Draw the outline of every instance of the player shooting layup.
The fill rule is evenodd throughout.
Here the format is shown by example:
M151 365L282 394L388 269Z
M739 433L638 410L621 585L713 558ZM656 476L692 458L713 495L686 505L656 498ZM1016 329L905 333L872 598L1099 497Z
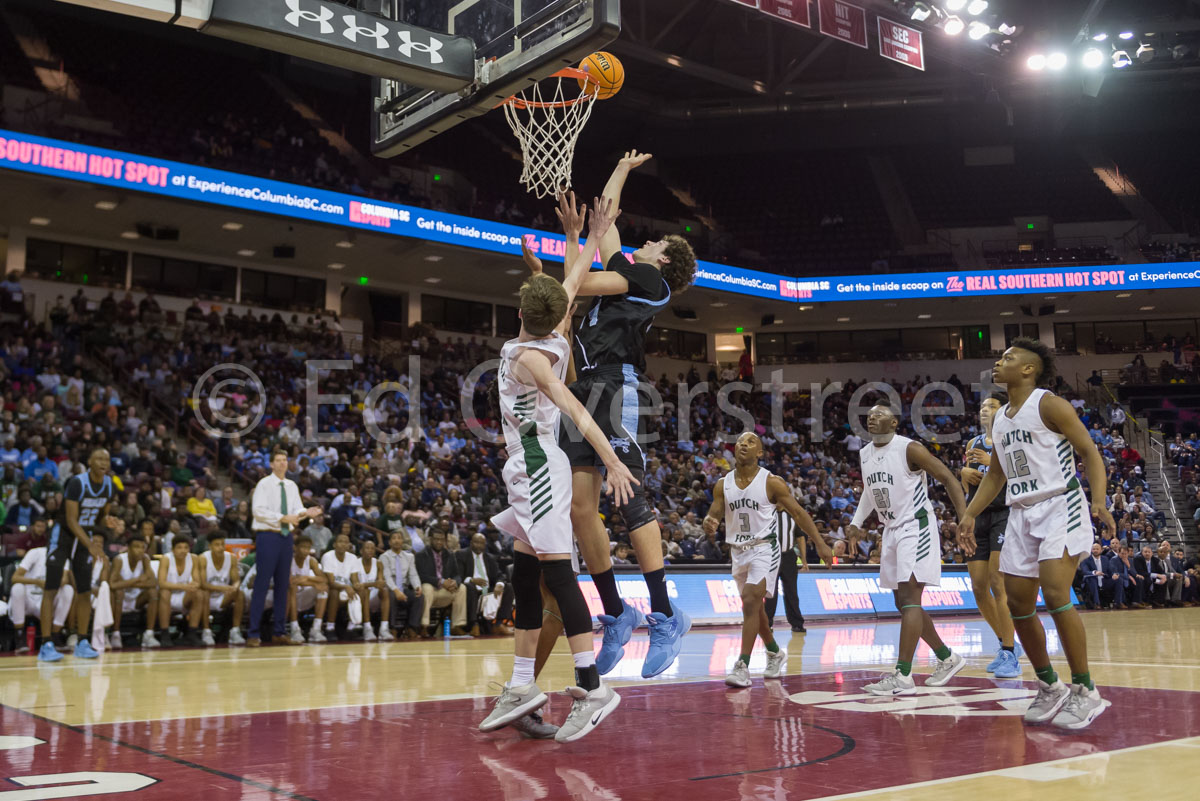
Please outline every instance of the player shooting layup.
M682 637L690 626L690 618L670 602L665 579L660 530L654 510L647 503L642 485L645 461L641 445L644 435L643 409L650 404L641 386L645 365L645 335L658 312L665 308L673 294L686 290L694 280L696 263L693 251L684 238L672 235L644 245L633 253L633 264L624 257L616 227L610 228L600 240L600 256L606 269L585 274L578 295L596 297L575 335L574 358L578 379L570 390L592 412L605 437L638 482L631 501L621 510L649 591L651 612L645 620L650 630L650 644L641 675L648 679L667 669L678 655ZM608 539L598 511L603 478L597 449L564 419L559 442L569 458L573 474L572 520L580 548L606 612L598 617L604 628L603 644L596 661L601 676L612 670L622 656L633 629L642 623L641 613L622 602L613 573ZM603 200L617 207L629 172L652 157L633 150L620 161L604 189Z

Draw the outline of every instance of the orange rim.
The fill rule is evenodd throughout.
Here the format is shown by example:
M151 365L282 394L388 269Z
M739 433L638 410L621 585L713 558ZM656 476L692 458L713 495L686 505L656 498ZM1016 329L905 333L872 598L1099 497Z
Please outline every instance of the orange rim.
M511 105L516 108L521 109L532 108L536 109L559 108L566 108L582 102L589 102L595 99L599 89L598 81L587 71L576 68L563 68L549 77L558 78L572 78L585 81L596 86L596 91L589 94L584 92L577 98L557 102L531 101L517 95L511 96L497 105Z

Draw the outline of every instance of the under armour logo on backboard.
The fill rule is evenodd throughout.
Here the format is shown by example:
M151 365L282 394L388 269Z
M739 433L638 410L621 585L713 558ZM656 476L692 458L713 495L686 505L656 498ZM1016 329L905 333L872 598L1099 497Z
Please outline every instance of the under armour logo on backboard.
M430 64L438 64L443 62L443 58L439 52L443 45L442 41L432 37L428 43L413 42L410 31L402 30L398 34L401 40L399 52L407 58L411 58L413 50L429 54Z
M347 14L342 17L347 27L342 35L353 43L357 43L357 37L361 36L375 39L377 49L385 49L389 47L389 42L387 41L388 27L381 22L377 22L374 29L357 25L357 18L353 15Z
M292 11L284 17L290 25L299 28L301 20L319 23L321 34L333 34L334 28L329 22L334 16L334 10L322 6L318 12L303 10L300 6L300 0L285 0L287 7Z

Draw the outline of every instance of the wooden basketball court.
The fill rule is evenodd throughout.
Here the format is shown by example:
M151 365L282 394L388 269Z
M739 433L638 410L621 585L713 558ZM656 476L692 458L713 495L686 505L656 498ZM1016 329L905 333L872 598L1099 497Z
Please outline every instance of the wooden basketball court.
M1023 725L1019 716L1034 693L1027 663L1023 681L994 681L982 669L994 652L995 639L981 619L943 619L937 627L949 646L969 657L972 666L946 687L899 699L866 698L857 689L894 661L898 623L815 625L804 635L778 634L789 655L788 678L731 691L720 680L738 655L738 633L730 629L693 630L676 665L656 681L638 678L647 640L635 637L615 675L624 701L611 718L586 739L569 745L522 739L510 729L483 735L475 728L512 664L509 638L267 648L108 652L96 663L71 659L43 666L28 656L0 660L0 749L6 783L0 801L130 794L146 799L354 799L392 796L539 799L731 801L846 798L905 799L1130 797L1191 798L1196 788L1188 769L1200 756L1200 612L1183 610L1085 614L1091 644L1093 674L1112 705L1088 730L1077 733ZM571 682L571 661L563 648L539 683L557 692ZM545 717L558 722L568 710L564 695L553 695ZM928 674L933 656L922 647L916 672ZM752 657L752 673L762 674L762 651ZM1050 645L1058 666L1063 661L1051 628Z

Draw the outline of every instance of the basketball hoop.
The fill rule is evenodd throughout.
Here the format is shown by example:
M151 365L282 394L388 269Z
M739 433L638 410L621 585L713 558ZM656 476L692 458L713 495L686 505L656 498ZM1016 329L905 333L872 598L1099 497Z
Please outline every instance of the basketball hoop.
M505 116L521 147L523 158L523 170L519 182L538 198L554 196L570 187L574 150L579 136L589 117L600 87L595 79L584 70L568 68L555 73L547 82L553 79L553 93L544 96L539 82L503 102ZM576 96L573 89L578 83L580 87Z

